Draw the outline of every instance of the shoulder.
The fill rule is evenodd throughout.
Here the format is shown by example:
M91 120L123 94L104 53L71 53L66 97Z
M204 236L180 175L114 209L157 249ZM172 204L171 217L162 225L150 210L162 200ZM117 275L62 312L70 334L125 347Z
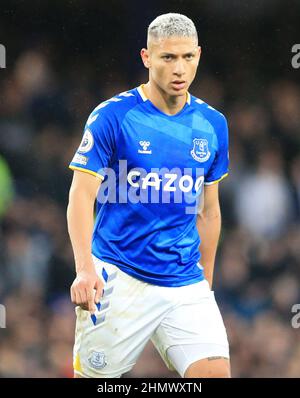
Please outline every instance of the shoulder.
M191 96L191 105L194 107L195 111L202 115L213 127L218 129L222 126L226 125L227 127L227 122L226 118L223 113L222 113L201 99L198 98L194 96Z
M129 111L137 105L139 100L138 95L135 88L118 94L102 102L94 108L94 109L90 114L88 119L86 123L86 127L90 127L91 124L97 125L98 123L109 122L114 124L122 121L128 111Z

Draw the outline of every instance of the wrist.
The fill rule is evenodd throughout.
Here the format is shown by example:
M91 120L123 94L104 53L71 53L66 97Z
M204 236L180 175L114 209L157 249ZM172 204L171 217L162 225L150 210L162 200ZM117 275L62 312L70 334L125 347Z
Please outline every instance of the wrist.
M76 273L85 272L89 272L96 269L95 268L92 258L88 259L83 260L85 261L77 261L75 259L75 265Z

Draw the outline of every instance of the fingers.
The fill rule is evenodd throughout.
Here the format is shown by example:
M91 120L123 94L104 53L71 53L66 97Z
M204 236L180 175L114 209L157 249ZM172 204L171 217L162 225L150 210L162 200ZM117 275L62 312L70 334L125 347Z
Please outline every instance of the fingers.
M76 298L75 293L73 288L73 284L70 289L70 294L72 303L76 304Z
M93 313L97 310L95 304L98 304L102 295L103 287L103 283L99 277L95 273L95 276L77 275L77 276L72 285L70 291L71 299L74 304L80 306L80 307Z
M97 310L96 309L93 298L94 294L93 293L93 289L87 289L85 290L86 296L86 301L88 309L91 313L93 313Z
M103 287L103 286L99 279L96 283L95 287L96 289L95 298L95 302L96 304L99 303L100 299L102 295Z
M72 303L76 305L80 305L82 303L81 298L81 296L78 290L74 285L74 283L73 283L70 290L71 295L71 299Z
M83 286L79 287L79 286L73 283L70 290L71 299L72 303L81 307L82 309L87 310L93 313L94 313L96 308L95 307L93 297L93 289L89 289Z
M74 295L75 299L74 304L78 305L82 308L84 309L86 300L85 301L84 294L81 294L81 293L80 289L76 288L74 288L73 291L74 291Z

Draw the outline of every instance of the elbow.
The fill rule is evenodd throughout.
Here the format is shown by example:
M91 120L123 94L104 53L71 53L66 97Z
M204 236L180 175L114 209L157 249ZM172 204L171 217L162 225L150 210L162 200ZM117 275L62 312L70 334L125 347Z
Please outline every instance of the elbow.
M71 188L69 193L69 197L66 212L66 216L68 231L69 233L70 225L71 224L73 219L76 212L76 203L80 203L80 199L76 193L76 190L75 190Z
M198 216L201 220L205 221L209 221L219 219L221 219L221 212L220 208L216 208L214 209L210 209L204 210L198 214Z
M69 194L69 198L67 206L66 216L68 221L68 223L72 217L73 219L75 215L84 211L88 212L93 211L94 208L95 198L91 193L83 189L78 188L74 187L71 187Z
M70 216L72 206L74 199L74 192L71 187L69 192L68 205L67 203L66 215L68 221Z
M72 203L70 199L69 200L66 211L66 214L67 228L70 235L70 226L72 215L71 216L72 212Z
M66 211L66 215L67 221L69 221L70 215L70 200L69 200Z

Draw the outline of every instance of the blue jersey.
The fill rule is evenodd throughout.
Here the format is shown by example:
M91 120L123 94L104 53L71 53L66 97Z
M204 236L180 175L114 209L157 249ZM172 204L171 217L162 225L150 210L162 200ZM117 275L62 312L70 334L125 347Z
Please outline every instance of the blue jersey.
M149 283L164 286L180 286L195 283L204 279L203 268L200 264L200 239L196 226L197 210L203 189L203 185L216 183L228 174L228 132L226 119L222 114L201 100L188 94L186 104L180 112L174 115L167 115L154 106L144 93L141 86L132 90L120 94L100 104L89 116L81 143L70 165L71 169L78 170L99 176L103 180L97 196L97 210L92 243L92 253L98 258L116 265L127 274Z

